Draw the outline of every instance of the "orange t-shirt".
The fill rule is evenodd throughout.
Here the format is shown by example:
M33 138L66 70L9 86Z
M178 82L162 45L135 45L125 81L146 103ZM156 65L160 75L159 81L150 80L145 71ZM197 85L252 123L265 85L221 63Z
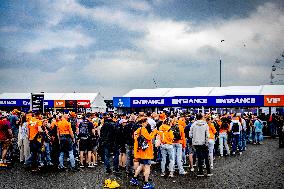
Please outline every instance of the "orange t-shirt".
M71 134L72 132L71 123L64 119L63 120L58 122L58 131L59 135Z
M184 129L186 127L186 123L183 119L179 119L178 121L178 125L183 127Z
M33 140L37 134L38 132L38 127L41 126L42 126L42 122L38 119L34 117L31 117L28 122L29 136L29 140Z

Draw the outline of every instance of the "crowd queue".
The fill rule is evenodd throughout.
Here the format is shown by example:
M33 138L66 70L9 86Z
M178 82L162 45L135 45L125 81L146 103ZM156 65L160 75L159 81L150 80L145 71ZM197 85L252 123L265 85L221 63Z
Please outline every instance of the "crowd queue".
M269 132L272 137L279 135L279 147L284 148L283 115L271 115L266 126L258 116L247 114L218 114L214 113L202 114L172 113L163 112L159 114L149 112L145 113L129 114L96 113L78 114L71 112L67 114L58 113L50 114L43 114L30 112L24 113L14 110L9 113L1 111L0 128L0 165L18 161L24 164L26 168L34 171L44 167L56 166L60 170L65 170L67 166L71 171L78 171L86 167L91 168L97 166L99 162L103 162L107 174L124 170L132 177L130 184L135 186L140 185L138 177L143 170L143 188L154 188L149 181L149 177L152 164L160 163L161 176L173 177L177 174L184 175L188 173L185 167L189 167L188 171L194 172L200 177L213 175L215 156L241 155L247 148L248 143L257 145L262 144L264 127L268 127ZM120 185L115 181L106 180L106 187L114 188Z

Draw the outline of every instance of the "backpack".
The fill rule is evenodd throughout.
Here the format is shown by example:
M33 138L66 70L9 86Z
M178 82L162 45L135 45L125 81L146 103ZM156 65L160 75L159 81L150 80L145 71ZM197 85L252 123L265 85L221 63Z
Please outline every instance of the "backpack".
M145 151L149 146L145 137L141 134L142 132L142 127L140 130L140 135L137 139L138 143L138 149Z
M232 131L233 133L240 132L239 128L239 124L237 123L233 123L232 127Z
M181 135L180 130L178 126L179 125L175 125L175 126L171 128L173 132L174 137L174 141L182 140L181 139Z
M81 139L88 139L90 135L89 128L88 129L89 123L90 122L84 121L79 125L79 135Z

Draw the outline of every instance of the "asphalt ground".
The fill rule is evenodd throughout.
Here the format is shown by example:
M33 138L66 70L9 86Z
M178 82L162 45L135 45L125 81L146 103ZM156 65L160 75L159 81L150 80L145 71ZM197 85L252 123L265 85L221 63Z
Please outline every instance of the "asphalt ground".
M263 145L248 145L248 149L241 155L238 155L226 157L216 157L213 173L213 177L205 177L197 178L196 173L191 173L185 176L180 176L176 174L174 178L160 177L160 169L157 164L152 166L151 179L156 188L166 189L207 188L265 188L269 189L284 188L284 148L279 149L277 139L268 139L270 138L264 140ZM0 188L3 189L21 188L22 189L26 188L30 189L34 188L38 188L42 189L47 188L54 188L58 189L67 188L78 189L103 188L103 180L108 177L104 171L103 165L100 165L94 168L87 168L83 169L78 172L73 172L69 171L59 172L55 170L46 170L42 172L36 172L36 173L25 170L22 165L16 164L15 166L9 169L0 171ZM121 186L120 188L136 188L129 185L130 178L123 172L110 176L113 180L115 178Z

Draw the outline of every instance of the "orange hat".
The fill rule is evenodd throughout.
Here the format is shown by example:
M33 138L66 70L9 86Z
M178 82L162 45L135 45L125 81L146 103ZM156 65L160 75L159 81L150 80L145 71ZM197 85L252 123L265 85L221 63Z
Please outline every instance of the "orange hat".
M76 113L75 112L71 112L70 115L72 117L76 117Z
M159 119L164 120L166 119L166 117L165 113L163 113L159 115Z

